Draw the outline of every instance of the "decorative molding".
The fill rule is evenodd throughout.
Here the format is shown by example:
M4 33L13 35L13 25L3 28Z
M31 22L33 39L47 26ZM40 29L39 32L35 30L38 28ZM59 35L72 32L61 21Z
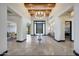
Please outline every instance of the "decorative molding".
M74 49L73 52L76 56L79 56L79 52L78 54Z
M0 53L0 56L4 56L6 52L7 54L8 50L4 51L1 55Z

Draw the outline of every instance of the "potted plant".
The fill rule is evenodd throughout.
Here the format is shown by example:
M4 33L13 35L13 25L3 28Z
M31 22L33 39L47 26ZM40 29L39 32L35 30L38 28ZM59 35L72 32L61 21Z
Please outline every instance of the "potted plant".
M27 42L31 42L31 38L30 31L31 24L29 23L27 23Z
M28 23L27 22L27 27L28 31L27 34L30 34L30 25L32 24Z

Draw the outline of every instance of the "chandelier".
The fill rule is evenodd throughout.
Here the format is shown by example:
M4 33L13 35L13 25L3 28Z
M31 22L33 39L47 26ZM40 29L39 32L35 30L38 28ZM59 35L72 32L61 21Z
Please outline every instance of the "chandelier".
M41 11L37 11L35 14L36 19L37 18L41 18L45 17L45 12Z

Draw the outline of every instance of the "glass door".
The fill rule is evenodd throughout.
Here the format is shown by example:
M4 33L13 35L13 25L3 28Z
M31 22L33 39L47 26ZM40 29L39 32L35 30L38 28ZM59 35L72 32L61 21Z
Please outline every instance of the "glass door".
M34 29L35 35L41 34L44 35L45 33L45 22L43 21L35 21L34 24Z
M36 33L39 34L43 34L43 23L36 23Z

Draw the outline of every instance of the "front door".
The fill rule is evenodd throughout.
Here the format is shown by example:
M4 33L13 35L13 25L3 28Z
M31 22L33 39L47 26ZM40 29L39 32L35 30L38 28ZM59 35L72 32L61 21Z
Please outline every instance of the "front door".
M44 35L45 33L45 22L39 21L37 21L33 24L35 24L35 35L41 34Z
M36 23L36 34L43 34L43 23Z

